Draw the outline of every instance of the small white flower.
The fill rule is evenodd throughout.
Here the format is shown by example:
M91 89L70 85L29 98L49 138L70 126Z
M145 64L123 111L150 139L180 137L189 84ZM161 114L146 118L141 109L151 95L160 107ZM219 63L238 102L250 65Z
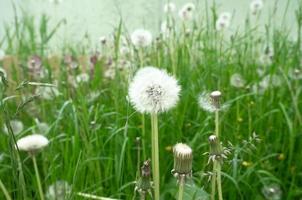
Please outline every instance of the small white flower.
M77 83L87 83L89 80L89 75L87 73L84 73L77 75L76 78Z
M195 5L192 3L188 3L186 4L179 10L178 14L181 19L185 21L192 20L194 11L195 9Z
M46 194L47 200L63 200L68 199L68 197L71 191L71 187L66 181L60 180L58 181L57 181L51 185L49 187Z
M234 87L239 88L243 88L245 86L246 82L243 78L241 74L236 73L232 75L230 79L230 84Z
M137 47L147 47L147 46L151 45L152 41L152 35L150 31L143 29L138 29L134 31L131 35L131 40L134 46Z
M38 96L39 94L41 98L45 100L51 100L58 96L59 96L60 93L59 92L57 88L55 87L45 87L39 86L41 87L37 87L35 92Z
M263 1L261 0L252 0L251 4L250 5L250 9L252 14L254 15L261 11L263 7Z
M0 61L3 60L6 55L4 50L2 49L0 49Z
M14 134L14 135L18 135L19 134L23 131L24 127L23 123L21 121L17 120L11 120L10 123L10 125ZM3 126L3 131L7 134L9 134L9 132L5 124Z
M230 26L231 15L232 14L228 12L224 12L220 14L216 22L216 30L219 31L226 29Z
M34 135L29 135L22 138L17 141L17 146L19 150L24 151L31 152L35 152L45 147L49 144L49 141L45 136L37 134L32 134Z
M170 2L166 4L165 4L163 9L165 13L173 13L176 9L176 5L174 3Z
M175 106L179 99L179 93L181 89L176 79L173 77L167 74L167 72L154 67L146 67L139 70L134 77L132 82L130 84L129 89L129 93L130 101L134 106L136 110L142 113L158 113L166 111Z

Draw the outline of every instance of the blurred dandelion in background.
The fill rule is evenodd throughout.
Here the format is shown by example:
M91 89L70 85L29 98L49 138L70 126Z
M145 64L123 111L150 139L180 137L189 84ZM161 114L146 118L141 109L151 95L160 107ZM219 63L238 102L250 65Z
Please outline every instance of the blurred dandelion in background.
M272 184L268 184L263 186L261 192L262 190L262 193L266 200L281 200L282 198L282 192L281 188L278 184L274 183L270 183Z
M23 121L17 120L11 120L10 123L10 125L14 134L14 135L18 135L19 134L23 131L24 127L23 123L21 122ZM9 132L6 125L4 123L3 128L4 133L9 134Z
M263 7L263 1L261 0L252 0L250 4L250 10L253 15L255 15L261 11Z
M174 3L170 2L166 4L165 4L163 8L164 12L168 14L170 14L174 12L175 12L176 8L176 5Z
M232 75L230 79L230 83L233 87L238 88L243 88L245 86L246 82L242 76L241 74L237 73L236 73Z
M139 47L146 47L150 45L151 45L152 41L152 35L150 31L143 29L138 29L134 31L131 35L131 40L133 45L138 48Z
M195 5L192 3L188 3L186 4L179 10L178 14L181 20L186 21L192 20L193 19L193 15L195 10Z
M71 192L71 187L68 183L68 182L62 180L58 180L60 181L57 181L48 187L48 189L46 195L46 199L49 200L63 200L67 199Z
M232 14L228 12L225 12L221 13L216 21L216 29L217 31L221 31L226 29L230 26Z

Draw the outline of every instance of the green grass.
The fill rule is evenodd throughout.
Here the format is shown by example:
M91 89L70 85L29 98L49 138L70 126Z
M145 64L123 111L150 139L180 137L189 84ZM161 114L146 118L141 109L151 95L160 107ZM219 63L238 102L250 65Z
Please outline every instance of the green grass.
M161 39L150 47L136 52L130 44L133 53L128 55L120 55L119 51L121 34L128 38L128 31L121 21L113 33L115 40L107 45L106 55L102 53L95 66L93 78L74 89L68 82L68 78L77 75L83 70L84 66L79 66L78 70L71 70L64 64L62 55L70 54L76 57L84 55L88 58L90 49L81 44L65 44L60 51L54 52L59 59L57 70L47 57L50 41L62 22L52 29L48 27L49 17L43 16L38 26L34 25L32 17L26 15L16 20L13 28L6 26L6 34L1 45L7 44L6 54L18 60L14 63L7 56L0 64L9 72L8 89L1 85L1 127L7 120L18 119L24 123L26 129L14 139L31 133L36 118L49 124L50 128L46 135L51 141L50 145L37 156L37 161L42 184L45 194L49 185L58 180L66 180L72 187L71 199L83 199L74 194L81 192L120 199L133 199L138 162L151 158L151 130L150 117L146 115L144 125L146 133L142 137L142 124L141 115L135 111L126 99L129 81L140 64L157 66L175 74L182 88L181 99L176 108L159 116L160 175L162 199L174 199L177 186L171 172L173 165L173 155L170 147L179 142L184 142L190 145L194 151L193 174L194 187L202 189L210 193L210 183L203 174L212 170L211 165L207 165L208 157L202 154L209 151L208 136L214 132L214 115L200 109L197 100L200 93L204 91L220 90L223 94L223 102L230 102L230 108L220 114L221 140L226 146L228 141L232 143L234 148L228 159L222 167L222 186L224 199L265 199L261 191L263 187L273 183L280 185L283 193L282 199L298 199L302 197L302 167L301 156L302 144L301 119L302 105L301 88L302 80L292 80L288 75L289 70L295 68L302 70L301 30L302 24L302 4L296 12L298 31L296 40L292 40L284 27L277 29L270 25L263 30L248 20L244 31L233 34L230 38L214 31L217 9L207 10L207 21L202 24L199 19L187 25L191 30L191 34L184 34L180 24L175 25L171 40ZM39 199L33 164L25 152L16 152L13 135L0 134L0 151L4 156L0 163L0 177L13 199L25 199L23 185L28 199ZM261 81L256 69L260 68L259 58L267 44L275 50L271 66L265 68L265 75L278 74L283 82L279 87L270 87L262 95L253 93L251 86ZM35 86L27 86L19 90L14 90L25 80L46 83L58 82L58 89L61 95L52 100L36 98L20 107L16 115L17 107L25 101L23 97L34 96ZM45 68L49 70L49 74L43 79L33 79L27 68L27 58L32 55L40 55ZM104 77L109 57L114 64L124 59L131 62L131 68L128 73L116 68L116 77L111 80ZM240 73L247 82L245 88L237 89L230 85L230 76L235 73ZM242 142L252 136L253 132L257 133L262 141L253 150ZM93 91L97 91L101 94L91 102L86 95ZM18 159L20 155L24 177L24 184L18 168ZM137 148L136 137L141 137L144 149ZM143 157L137 158L139 149ZM0 192L0 199L4 199L4 195ZM90 44L92 48L98 44ZM193 199L199 199L197 194Z

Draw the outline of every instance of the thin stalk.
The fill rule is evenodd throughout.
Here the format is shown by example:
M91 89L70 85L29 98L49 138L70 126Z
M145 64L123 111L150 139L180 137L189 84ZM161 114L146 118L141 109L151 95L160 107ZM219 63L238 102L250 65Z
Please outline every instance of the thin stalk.
M140 200L145 200L146 198L146 192L142 191L141 193L140 191Z
M183 200L184 189L185 181L185 177L184 176L180 176L179 183L178 199L179 200Z
M39 173L37 166L36 158L35 156L31 156L33 161L35 173L36 173L36 178L38 186L40 198L42 200L44 200L44 196L41 183Z
M12 200L6 188L0 178L0 187L3 192L5 197L6 197L6 200Z
M216 173L217 169L216 168L217 164L216 163L218 162L214 161L213 164L213 168L211 184L211 200L215 200L216 186Z
M159 154L158 135L158 118L156 113L152 113L151 115L152 133L152 156L152 167L154 186L154 194L155 200L159 200L160 194L160 183L159 176L160 178L159 167Z
M144 135L146 135L145 132L146 132L145 129L145 114L142 114L142 119L141 117L142 123L142 141L141 139L142 143L143 156L143 160L146 160L146 156L145 143L146 136Z
M217 162L216 160L217 164L217 180L218 194L219 200L223 200L222 192L221 179L221 165L218 160Z
M215 112L215 134L218 139L219 137L219 112L217 109Z

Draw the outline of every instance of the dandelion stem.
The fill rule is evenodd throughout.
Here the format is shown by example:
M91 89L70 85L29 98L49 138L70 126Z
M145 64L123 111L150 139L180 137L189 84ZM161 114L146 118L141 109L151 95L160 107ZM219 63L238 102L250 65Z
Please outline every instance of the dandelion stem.
M178 200L183 200L184 187L185 181L185 176L180 175L179 182L179 187L178 196Z
M34 169L36 174L36 178L38 186L40 198L42 200L44 200L44 196L41 183L39 173L37 166L36 157L34 156L32 156L33 163L34 165Z
M160 194L160 189L159 176L160 178L159 169L159 154L158 135L158 118L156 113L152 113L151 115L152 133L152 164L153 179L154 183L154 194L155 200L159 200Z
M218 194L219 200L223 200L222 192L221 179L221 165L217 160L217 180Z
M214 159L213 166L213 172L212 176L211 189L211 200L215 200L216 186L216 167L217 163Z
M218 139L219 137L219 112L217 109L215 112L215 134Z
M143 156L143 160L147 159L146 158L145 142L146 137L145 134L145 116L146 115L142 114L142 144Z
M0 187L3 192L5 197L6 197L6 200L12 200L9 194L2 181L1 180L0 178Z

